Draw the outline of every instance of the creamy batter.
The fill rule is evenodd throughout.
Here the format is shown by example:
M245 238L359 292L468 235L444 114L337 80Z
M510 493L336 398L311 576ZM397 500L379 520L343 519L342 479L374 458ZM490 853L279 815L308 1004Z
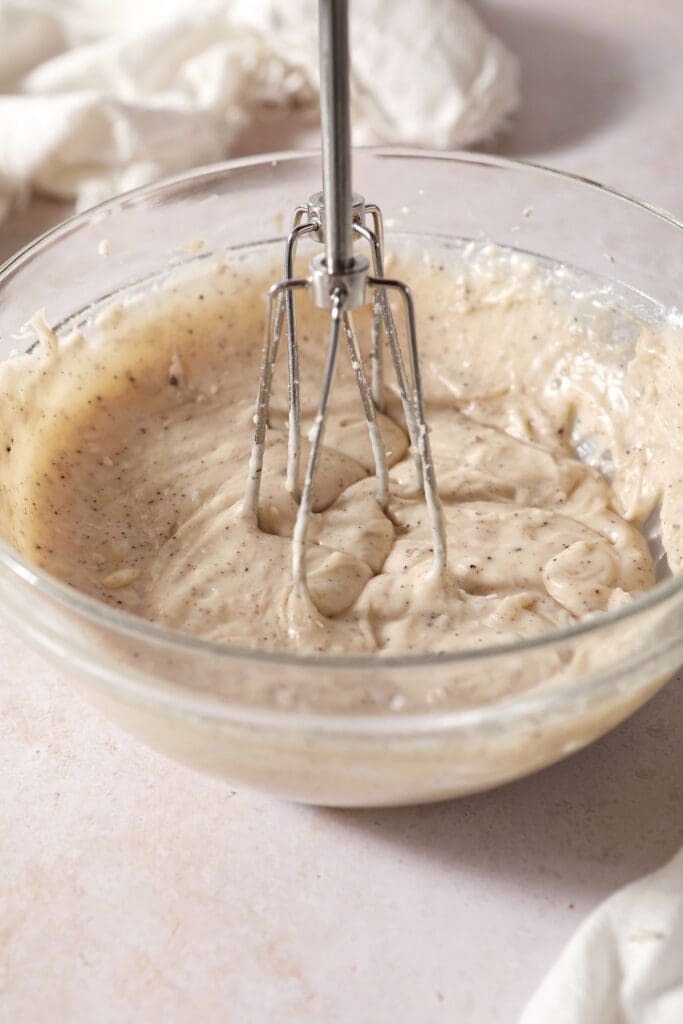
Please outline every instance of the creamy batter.
M202 261L102 309L95 318L60 341L39 321L40 349L5 366L1 381L0 528L12 545L42 568L104 602L189 633L239 646L329 653L442 651L500 643L530 636L630 602L655 583L654 561L640 528L661 500L661 535L672 571L680 568L680 476L670 435L678 432L681 373L677 331L643 323L618 310L609 293L592 291L566 271L492 248L415 250L414 242L391 268L413 286L432 446L448 532L449 570L441 580L431 578L431 538L423 497L415 491L413 466L397 395L391 390L380 422L391 471L390 517L383 514L374 497L373 461L354 377L342 350L316 486L307 558L311 603L292 600L291 539L296 506L285 488L287 394L284 344L277 372L257 525L242 513L258 377L265 287L279 276L271 250ZM329 321L304 298L298 303L304 438L316 412ZM369 337L368 319L357 316L359 335Z

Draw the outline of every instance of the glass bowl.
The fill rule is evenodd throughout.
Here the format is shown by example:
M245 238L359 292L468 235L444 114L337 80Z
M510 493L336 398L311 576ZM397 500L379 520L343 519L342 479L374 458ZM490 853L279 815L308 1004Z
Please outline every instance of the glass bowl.
M237 650L150 624L86 597L32 566L0 540L0 606L6 618L112 719L157 749L199 769L294 800L338 806L388 805L442 799L491 787L533 771L575 751L616 725L652 695L683 662L683 578L668 578L625 609L511 645L433 656L324 658ZM488 156L362 149L355 154L355 188L384 208L389 249L392 233L488 240L569 265L616 286L637 308L675 307L683 277L682 226L662 212L577 177ZM65 222L18 253L0 270L0 359L17 347L16 331L41 306L57 331L85 317L94 305L173 266L232 248L283 238L291 210L321 186L319 156L290 153L220 164L129 193ZM471 697L473 684L489 686L492 696L512 676L532 681L517 695L484 703ZM423 677L428 695L422 706L402 704L401 689ZM572 665L560 679L545 678L548 664ZM107 239L109 256L97 256L102 239ZM437 694L459 694L458 700L435 700Z

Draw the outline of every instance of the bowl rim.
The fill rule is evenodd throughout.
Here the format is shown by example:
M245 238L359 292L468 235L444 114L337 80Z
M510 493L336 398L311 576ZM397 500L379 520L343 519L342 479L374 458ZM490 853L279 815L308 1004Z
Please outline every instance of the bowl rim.
M349 670L375 668L411 669L475 663L546 647L603 630L632 619L659 606L683 590L683 574L662 581L624 607L590 616L572 625L504 644L433 653L383 656L376 654L327 655L323 653L309 655L288 651L263 650L233 646L163 626L106 604L81 592L22 558L7 542L0 538L0 567L49 598L95 623L122 634L184 650L220 657L227 662L250 662L273 666L307 669L314 667ZM205 165L126 191L67 218L30 241L0 265L0 293L6 280L36 252L59 241L60 237L104 212L113 212L123 204L138 202L180 184L270 163L274 168L280 163L319 157L319 150L309 149L257 154ZM683 221L657 206L584 176L532 162L479 153L380 146L355 148L371 157L485 165L547 175L605 193L683 230ZM423 715L437 715L437 709L424 709Z

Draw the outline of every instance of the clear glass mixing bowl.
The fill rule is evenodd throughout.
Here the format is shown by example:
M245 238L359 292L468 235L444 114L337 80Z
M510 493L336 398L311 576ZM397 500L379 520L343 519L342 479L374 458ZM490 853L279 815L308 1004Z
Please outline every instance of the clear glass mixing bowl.
M578 626L507 646L438 656L321 658L238 650L161 628L96 602L32 567L0 540L0 607L5 617L113 719L156 748L195 767L296 800L333 805L383 805L439 799L487 788L545 766L594 740L640 706L683 662L683 578L670 578L620 612L600 615ZM390 249L392 232L489 240L574 266L596 278L616 282L635 306L676 305L683 278L683 232L680 224L662 212L584 180L545 169L484 156L362 150L355 154L355 188L384 207ZM216 251L282 238L292 208L321 185L318 155L283 154L222 164L129 193L65 222L17 254L0 271L0 359L16 347L15 331L41 306L56 328L83 317L94 304L169 267ZM490 681L492 690L521 673L534 683L513 697L484 704L468 697L474 684ZM401 708L401 687L416 676L425 678L425 692L459 694L459 700ZM573 665L568 677L548 684L543 675L549 660ZM107 238L111 255L98 258L98 244ZM202 240L201 256L191 242Z

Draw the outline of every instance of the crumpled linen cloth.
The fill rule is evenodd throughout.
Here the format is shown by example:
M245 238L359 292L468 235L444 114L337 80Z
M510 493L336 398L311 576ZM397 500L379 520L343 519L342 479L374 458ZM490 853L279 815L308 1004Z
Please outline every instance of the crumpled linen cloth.
M683 1024L683 848L664 868L629 885L608 899L589 916L573 937L522 1013L519 1024Z
M317 6L315 0L89 0L0 0L0 217L16 194L31 188L61 198L75 198L80 209L117 192L187 168L229 157L235 138L255 117L317 106ZM447 148L466 146L490 136L518 105L518 68L516 60L461 0L356 0L352 5L352 99L356 144L386 143Z

